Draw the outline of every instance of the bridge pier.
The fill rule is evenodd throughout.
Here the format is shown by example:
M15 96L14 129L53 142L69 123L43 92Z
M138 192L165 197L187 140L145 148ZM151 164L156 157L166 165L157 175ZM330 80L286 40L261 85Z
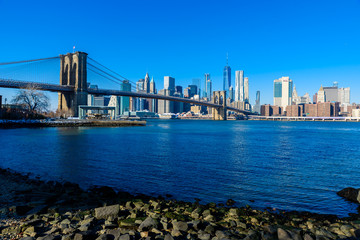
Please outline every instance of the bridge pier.
M212 119L215 120L227 120L227 116L226 99L226 91L214 91L213 94L213 101L215 104L219 104L224 106L221 108L213 108L212 111Z
M74 53L69 53L65 55L60 55L60 85L74 86L74 92L68 93L59 93L58 109L60 112L70 116L79 117L78 106L81 105L87 105L87 97L88 93L87 82L87 53L81 52L76 52Z

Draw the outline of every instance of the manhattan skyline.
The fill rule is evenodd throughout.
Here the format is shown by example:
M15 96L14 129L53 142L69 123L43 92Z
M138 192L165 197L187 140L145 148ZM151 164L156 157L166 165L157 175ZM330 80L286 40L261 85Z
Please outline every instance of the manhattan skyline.
M351 87L351 102L360 102L360 46L360 34L357 28L360 22L360 0L352 0L341 4L336 1L318 1L314 3L309 1L295 2L277 1L270 3L263 1L257 1L250 3L243 1L228 1L221 3L198 1L194 3L186 1L171 4L164 1L125 3L110 1L103 5L79 1L75 2L65 1L60 4L43 1L28 2L24 1L0 1L0 6L4 13L4 18L12 20L4 24L2 33L7 37L1 39L0 47L1 51L0 62L45 57L71 52L74 45L77 51L84 51L107 66L134 82L143 77L147 72L154 77L158 89L163 89L163 76L173 76L176 80L176 85L188 86L194 78L203 79L204 73L210 73L214 91L222 89L223 79L223 69L226 64L226 53L229 53L229 65L232 69L231 76L233 86L235 86L235 70L243 70L249 78L250 90L250 102L254 104L256 91L261 91L261 103L272 103L273 93L272 89L273 81L283 76L289 76L296 85L299 96L307 92L311 95L318 91L320 85L331 86L334 81L345 87ZM77 13L70 18L65 17L69 10ZM242 14L237 13L238 8L242 10ZM6 97L9 90L4 90Z

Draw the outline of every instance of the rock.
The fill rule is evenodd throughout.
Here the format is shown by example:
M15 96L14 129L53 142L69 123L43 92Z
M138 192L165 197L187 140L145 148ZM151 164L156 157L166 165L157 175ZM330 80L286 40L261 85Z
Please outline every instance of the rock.
M322 228L317 230L316 229L315 234L317 237L318 239L318 236L324 236L331 239L336 239L336 235L333 234L324 229L323 230Z
M120 240L130 240L131 239L129 234L124 234L126 235L121 235L119 239Z
M36 227L32 226L30 227L29 227L24 231L24 235L32 237L35 237L36 235L35 228Z
M75 240L95 240L96 238L96 234L92 231L86 231L84 232L80 232L75 234L74 239Z
M88 190L96 195L104 198L113 198L117 196L116 192L110 187L103 186L101 187L94 187Z
M113 206L109 206L98 208L95 209L95 217L98 219L106 219L110 216L116 217L119 213L120 209L120 205L111 205Z
M172 224L174 229L177 230L185 232L188 230L188 224L186 222L178 221L180 222L176 221L173 221Z
M198 237L199 239L202 240L209 240L211 237L211 235L207 233L200 231L199 230Z
M235 204L236 202L233 200L232 199L228 199L226 202L227 207L228 206L231 206Z
M108 229L107 231L106 229L106 234L111 235L113 236L113 240L119 240L121 233L122 232L118 229Z
M97 240L113 240L113 236L106 234L101 234L100 236L95 239Z
M174 240L174 239L170 234L166 234L164 240Z
M337 192L337 195L346 199L353 202L360 203L360 191L359 189L351 188L353 187L349 187Z
M215 221L215 217L213 215L209 215L205 217L204 220L210 222L214 222Z
M283 228L278 228L277 231L278 239L281 240L292 240L291 236L290 235L287 231L282 229Z
M157 228L158 223L156 223L158 222L150 217L148 217L140 224L139 229L139 231L147 230L151 230L153 228Z
M304 240L314 240L309 234L305 234L304 236Z
M171 235L174 237L178 237L182 235L180 231L175 229L174 228L171 232Z
M32 237L25 237L21 238L21 240L34 240L34 238Z

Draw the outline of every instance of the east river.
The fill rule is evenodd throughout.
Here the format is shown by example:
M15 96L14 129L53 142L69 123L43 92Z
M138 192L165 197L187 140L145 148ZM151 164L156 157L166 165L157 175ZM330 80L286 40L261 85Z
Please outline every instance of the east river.
M346 187L360 188L360 123L330 122L285 122L251 121L154 120L148 122L146 127L94 128L64 128L16 129L0 130L0 168L8 168L24 173L30 173L43 179L75 182L86 188L92 185L104 185L134 193L142 193L155 196L169 194L178 200L193 201L197 197L204 203L210 202L223 203L230 198L236 201L238 206L250 205L255 208L263 209L267 207L288 210L307 211L345 216L350 212L356 212L356 204L350 203L337 196L336 192Z

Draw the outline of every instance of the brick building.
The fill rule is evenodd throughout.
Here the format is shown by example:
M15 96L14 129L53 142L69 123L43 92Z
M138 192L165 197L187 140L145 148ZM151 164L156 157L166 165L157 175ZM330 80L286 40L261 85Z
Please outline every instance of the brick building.
M286 116L291 117L299 117L303 115L303 105L288 105L286 108Z
M283 113L283 108L278 106L272 106L268 104L264 105L261 105L261 115L264 116L281 116Z

